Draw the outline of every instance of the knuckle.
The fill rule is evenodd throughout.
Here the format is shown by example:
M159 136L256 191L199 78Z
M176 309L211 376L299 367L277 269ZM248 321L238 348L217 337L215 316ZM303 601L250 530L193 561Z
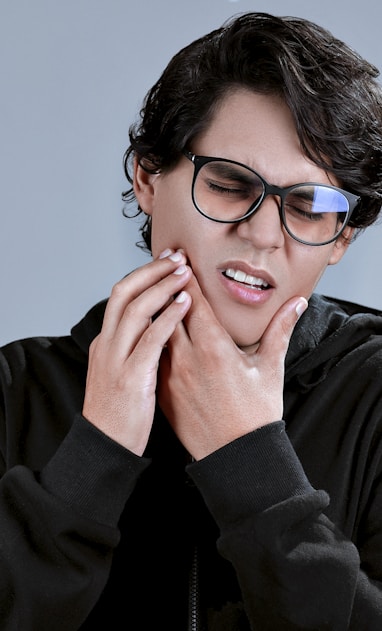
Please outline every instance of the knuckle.
M123 278L113 285L111 292L111 298L114 299L118 299L122 296L123 296L125 292L124 287Z
M127 319L134 319L140 315L139 310L139 302L131 302L126 305L126 306L124 310L124 314Z

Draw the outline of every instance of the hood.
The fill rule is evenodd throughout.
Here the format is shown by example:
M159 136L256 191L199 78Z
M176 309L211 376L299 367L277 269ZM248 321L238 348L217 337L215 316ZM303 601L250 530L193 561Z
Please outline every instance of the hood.
M332 366L342 357L352 349L365 345L376 336L382 336L382 311L366 307L344 300L313 294L309 302L309 306L298 322L292 336L286 358L286 366L285 381L290 384L294 382L300 391L308 390L324 379Z
M107 301L106 299L99 302L89 310L82 320L71 329L71 335L74 341L86 355L88 353L90 344L94 338L98 335L101 329Z

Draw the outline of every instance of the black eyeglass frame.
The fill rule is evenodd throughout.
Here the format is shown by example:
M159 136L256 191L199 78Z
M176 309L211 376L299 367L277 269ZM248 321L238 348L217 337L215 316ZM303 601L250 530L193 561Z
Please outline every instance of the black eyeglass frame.
M354 210L360 201L360 197L341 188L331 185L314 182L305 182L292 185L288 187L280 187L268 183L258 172L244 164L233 160L217 157L213 157L197 155L184 149L183 155L192 162L194 166L194 171L191 189L192 200L195 207L198 212L209 220L219 223L224 223L228 224L239 223L251 217L260 207L265 198L269 195L275 195L280 198L281 202L278 206L280 219L284 228L291 238L303 244L311 246L322 246L333 242L340 236L347 225ZM199 207L196 201L194 191L194 187L197 176L202 167L209 162L225 162L242 167L255 174L263 184L263 192L259 200L253 203L245 214L241 217L234 219L221 219L209 216ZM340 230L330 239L321 243L312 243L299 238L292 233L287 225L284 208L284 200L289 193L294 189L301 186L316 186L323 187L335 190L342 193L349 203L349 208L346 219L342 224Z

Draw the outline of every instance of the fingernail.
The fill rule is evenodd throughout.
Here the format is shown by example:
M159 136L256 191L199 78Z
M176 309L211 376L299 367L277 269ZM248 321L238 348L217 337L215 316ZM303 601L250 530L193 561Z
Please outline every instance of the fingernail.
M176 295L175 302L179 303L183 303L186 300L187 294L185 291L181 291L177 296Z
M174 262L178 262L182 260L183 259L183 255L178 251L176 252L175 252L169 256L169 259Z
M166 249L162 251L158 258L161 259L168 257L172 252L172 250L168 248L166 248Z
M173 273L176 275L180 275L184 273L186 273L185 272L187 268L185 265L181 265L175 269Z
M306 299L302 297L301 297L299 301L296 305L295 310L298 317L299 319L304 312L307 308L308 307L308 303Z

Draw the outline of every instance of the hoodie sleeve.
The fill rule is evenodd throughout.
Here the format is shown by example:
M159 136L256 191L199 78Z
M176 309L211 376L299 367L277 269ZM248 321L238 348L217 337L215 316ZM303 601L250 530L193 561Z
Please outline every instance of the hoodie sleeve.
M120 539L118 524L121 513L139 477L150 461L133 454L110 439L75 411L81 409L83 374L76 355L70 365L67 358L73 347L68 343L65 352L45 339L12 345L0 354L0 627L2 631L53 629L57 631L72 631L79 628L95 605L108 579L114 550Z
M40 475L21 465L10 468L0 480L0 626L3 631L18 629L25 631L40 629L72 630L78 628L97 601L108 578L113 550L119 542L118 519L139 475L149 463L125 450L100 433L82 417L77 417L65 440Z
M332 631L369 629L373 631L382 627L382 546L381 529L374 531L371 524L367 546L372 549L368 563L369 573L361 565L359 551L352 542L346 539L324 513L330 501L326 492L312 488L285 431L284 423L279 421L240 438L202 460L188 465L188 473L199 489L220 530L218 545L219 553L233 564L240 584L246 610L253 627L263 630L328 629ZM376 498L375 517L381 522L382 501Z

